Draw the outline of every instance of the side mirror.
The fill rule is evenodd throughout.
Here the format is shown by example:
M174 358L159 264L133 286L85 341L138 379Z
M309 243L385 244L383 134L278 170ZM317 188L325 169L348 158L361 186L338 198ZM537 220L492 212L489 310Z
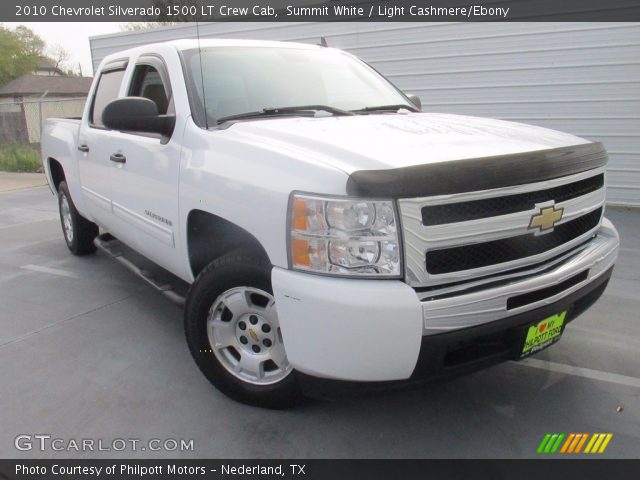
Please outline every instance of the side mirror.
M420 112L422 109L422 105L420 97L416 95L407 95L407 97L416 107Z
M170 136L173 130L175 123L175 116L171 115L159 115L156 103L147 98L141 97L126 97L111 101L104 109L102 115L102 119L103 123L107 128L120 131L139 132L158 133L164 136Z

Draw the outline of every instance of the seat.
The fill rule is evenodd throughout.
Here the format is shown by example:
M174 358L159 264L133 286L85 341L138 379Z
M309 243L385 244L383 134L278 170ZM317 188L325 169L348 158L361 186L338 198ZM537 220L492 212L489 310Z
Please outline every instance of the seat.
M168 101L164 87L162 84L149 84L144 87L142 96L151 100L157 105L159 114L163 115L167 113L168 105Z

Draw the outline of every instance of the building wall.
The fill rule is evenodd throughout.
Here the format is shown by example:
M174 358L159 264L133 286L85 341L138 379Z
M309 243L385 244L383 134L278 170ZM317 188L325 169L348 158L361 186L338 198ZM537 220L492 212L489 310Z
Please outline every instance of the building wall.
M493 117L544 126L569 132L605 144L610 156L608 175L608 201L612 203L640 205L640 23L261 23L200 23L200 37L267 39L316 43L323 35L330 46L345 49L359 56L379 70L404 91L421 95L423 110ZM95 69L104 55L142 44L179 38L196 38L195 24L183 24L172 27L95 37L90 40Z

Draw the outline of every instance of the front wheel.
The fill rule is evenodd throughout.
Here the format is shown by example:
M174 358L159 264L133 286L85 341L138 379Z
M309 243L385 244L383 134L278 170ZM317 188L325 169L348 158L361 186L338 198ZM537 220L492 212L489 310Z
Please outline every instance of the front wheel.
M190 350L201 371L217 388L229 397L244 403L271 408L288 408L300 403L303 399L294 370L287 359L270 282L271 265L260 257L249 250L238 250L215 260L200 273L191 288L185 309L185 331Z

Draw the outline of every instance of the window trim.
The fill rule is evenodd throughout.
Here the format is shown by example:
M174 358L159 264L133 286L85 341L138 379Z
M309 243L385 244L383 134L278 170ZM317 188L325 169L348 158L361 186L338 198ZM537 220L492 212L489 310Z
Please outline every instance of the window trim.
M153 53L147 53L139 56L136 60L130 76L126 91L126 96L129 97L133 96L134 81L136 80L136 69L141 66L150 66L156 69L164 86L168 101L167 114L172 111L171 115L175 115L175 106L170 78L168 72L167 66L164 60L160 55ZM141 132L131 132L127 131L122 133L150 138L159 139L161 144L167 144L173 135L167 136L155 133Z
M136 71L137 68L141 66L150 66L156 69L160 77L166 92L169 105L173 105L173 94L170 80L166 64L162 58L155 54L144 54L137 59L134 66L127 90L127 96L132 96Z
M209 128L208 122L206 118L206 113L201 102L198 101L198 87L195 80L189 70L189 62L197 49L178 49L178 52L186 87L189 106L192 120L198 127L205 130Z

